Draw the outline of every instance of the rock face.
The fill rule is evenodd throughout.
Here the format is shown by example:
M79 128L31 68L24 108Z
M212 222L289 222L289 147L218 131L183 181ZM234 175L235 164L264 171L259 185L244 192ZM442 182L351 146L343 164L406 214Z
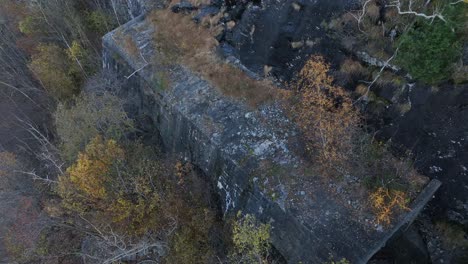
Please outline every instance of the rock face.
M439 214L464 225L468 225L468 198L466 194L468 187L468 85L456 87L449 85L445 85L438 89L418 84L414 84L406 90L405 94L411 104L411 109L405 114L400 114L396 108L391 106L384 113L382 119L387 121L382 125L381 136L385 138L391 138L393 145L405 150L410 149L415 155L416 159L415 166L425 175L443 181L443 186L432 203L432 209Z
M356 1L342 0L316 0L312 1L294 0L267 0L257 4L250 4L241 8L237 6L228 12L231 19L235 20L238 24L233 30L226 33L225 41L235 47L238 57L247 68L262 75L265 66L272 67L271 74L282 80L289 80L293 74L299 71L310 54L320 54L325 55L334 61L339 61L343 55L334 40L327 36L324 22L330 20L333 16L351 8Z
M142 18L136 18L125 25L106 35L103 40L103 68L115 70L124 82L121 96L127 100L127 111L140 122L142 130L154 132L166 150L189 160L206 174L217 188L222 201L222 207L226 217L239 211L254 214L260 221L272 224L272 244L289 263L325 263L331 255L339 259L346 258L353 263L365 263L397 232L412 221L438 188L440 183L436 181L430 182L411 205L411 211L399 216L389 228L383 228L368 220L373 217L367 212L357 212L350 200L344 201L334 193L315 175L310 175L303 167L303 162L290 149L288 144L295 134L291 124L274 105L267 105L255 110L250 109L243 103L224 96L214 87L183 66L178 65L163 69L156 63L160 58L153 46L154 27ZM130 54L125 48L123 39L132 39L138 48L138 54ZM161 74L164 70L168 80L162 82ZM268 170L263 167L265 163L274 164ZM265 188L273 184L273 188Z

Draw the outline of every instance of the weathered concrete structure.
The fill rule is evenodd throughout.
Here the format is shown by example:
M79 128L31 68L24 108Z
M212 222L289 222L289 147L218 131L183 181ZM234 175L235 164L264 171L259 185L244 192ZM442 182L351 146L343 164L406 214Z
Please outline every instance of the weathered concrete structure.
M295 134L291 124L274 105L266 106L253 110L241 102L224 96L214 87L180 64L167 70L168 86L161 83L158 55L153 45L154 26L139 17L106 35L103 40L104 50L103 67L116 71L125 83L121 95L127 99L129 113L140 122L145 129L157 133L165 149L188 159L201 169L215 184L223 201L222 207L226 215L240 211L253 214L262 221L271 224L273 244L289 263L322 263L327 261L331 255L336 258L345 258L354 263L365 263L397 232L413 221L441 184L437 181L430 182L412 203L410 211L398 217L390 227L384 228L374 223L369 212L360 212L352 201L344 200L335 193L315 175L309 175L303 168L303 162L290 149L288 143ZM128 54L122 40L129 37L137 44L139 54ZM264 163L273 164L267 172L263 167Z

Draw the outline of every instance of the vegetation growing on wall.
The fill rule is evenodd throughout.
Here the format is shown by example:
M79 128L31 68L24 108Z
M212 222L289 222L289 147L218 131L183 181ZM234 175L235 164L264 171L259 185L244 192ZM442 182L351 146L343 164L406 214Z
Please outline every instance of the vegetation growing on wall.
M348 159L351 158L352 146L352 142L357 132L359 125L359 116L357 111L354 107L351 98L344 89L333 84L333 78L328 74L330 67L321 56L312 56L307 62L298 75L298 80L294 83L292 88L294 92L292 100L298 102L293 104L294 117L301 131L306 142L306 150L311 158L316 158L323 167L324 171L329 170L337 169L337 167L345 167Z
M337 86L329 73L330 67L322 56L313 55L306 63L294 82L290 84L291 90L287 97L288 101L285 105L289 110L299 129L306 144L305 149L313 168L318 169L320 174L336 179L345 175L354 175L359 178L361 183L367 190L366 198L378 224L389 225L394 216L403 210L423 183L418 181L418 177L409 159L398 159L394 157L383 143L376 142L363 128L359 111L355 106L349 94L342 88Z
M215 37L219 32L219 26L213 21L206 27L193 23L190 17L179 14L175 14L168 10L159 10L151 13L148 18L156 27L154 39L157 46L166 58L165 61L171 63L177 61L183 63L212 83L216 87L220 89L224 94L245 100L252 106L256 106L266 102L274 98L276 88L270 81L266 80L257 81L253 79L240 69L231 64L222 61L216 54L215 47L219 44Z

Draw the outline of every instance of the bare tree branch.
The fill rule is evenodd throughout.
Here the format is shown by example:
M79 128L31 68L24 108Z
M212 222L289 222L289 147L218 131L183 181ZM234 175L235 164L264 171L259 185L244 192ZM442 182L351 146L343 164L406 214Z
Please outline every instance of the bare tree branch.
M363 5L362 10L360 10L360 14L358 15L356 15L351 12L349 13L357 20L358 24L358 28L361 32L365 33L364 32L361 28L360 25L367 12L366 8L369 3L373 1L374 0L366 0L364 4Z
M455 5L459 3L466 2L464 3L468 3L468 1L466 0L460 0L450 3L450 5Z
M359 101L363 98L368 96L369 93L371 88L380 77L382 73L387 67L391 61L395 58L398 52L399 48L397 48L394 53L384 64L381 68L379 72L376 76L369 84L367 88L366 93L358 98L354 103L358 102Z
M17 171L24 174L29 175L35 180L40 180L49 184L56 183L58 182L54 179L58 175L64 174L63 166L65 165L61 160L58 153L58 150L54 144L49 140L47 136L42 133L39 129L29 121L22 119L17 116L15 116L20 124L32 137L40 146L39 150L33 152L32 154L36 156L40 161L44 162L44 165L47 169L47 173L44 175L40 175L35 171ZM25 144L30 150L33 149Z
M412 9L413 1L414 0L410 0L408 5L408 9L406 10L402 10L402 4L400 0L397 0L392 2L388 5L385 6L390 7L395 7L400 15L412 15L420 17L433 21L437 18L445 22L447 22L443 16L438 9L437 7L432 15L428 15L423 13L417 12Z

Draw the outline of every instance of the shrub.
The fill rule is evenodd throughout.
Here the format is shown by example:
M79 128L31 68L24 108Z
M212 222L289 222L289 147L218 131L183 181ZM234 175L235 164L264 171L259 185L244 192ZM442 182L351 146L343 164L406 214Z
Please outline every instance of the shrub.
M456 7L447 6L445 14L449 22L444 22L438 19L432 22L428 20L418 19L412 27L404 34L398 40L399 51L397 57L397 62L411 74L414 78L419 79L431 84L435 84L449 78L453 69L452 65L461 53L461 45L456 31L459 26L464 24L459 20ZM463 6L458 10L464 10Z
M12 257L11 260L14 260L20 263L28 263L31 259L34 253L34 249L38 246L37 242L42 228L43 228L41 221L41 211L38 205L34 199L30 197L24 196L19 199L19 201L15 204L16 212L14 218L14 223L6 226L6 231L2 237L2 243L5 247L6 253Z
M81 69L77 69L76 67L73 69L77 70L81 70L85 72L87 74L92 74L95 72L95 68L96 68L88 51L77 41L73 41L71 46L68 48L67 52L68 58L69 58L71 62L78 63L79 61L79 66L83 68ZM77 75L82 74L79 72L77 72L72 74Z
M380 187L373 192L370 196L371 205L375 213L376 219L378 224L383 224L390 225L392 217L397 210L402 209L408 210L407 203L408 205L408 200L406 195L404 192Z
M237 219L233 226L233 233L232 237L234 246L234 251L233 258L240 259L240 263L263 263L263 261L267 255L270 249L270 232L271 228L269 224L260 224L253 215L247 214L241 218L241 212L238 212Z
M338 260L335 260L335 259L332 255L328 258L331 259L327 262L323 264L351 264L346 258L342 258Z
M442 221L436 223L436 228L440 235L442 241L445 247L451 250L462 247L468 247L468 242L466 239L466 233L462 226L458 225L454 223Z
M101 36L110 31L110 29L114 28L117 24L113 17L107 14L100 10L97 10L86 13L86 15L85 20L87 28Z
M16 155L10 152L8 152L2 151L4 152L0 152L0 189L6 188L10 185L12 181L12 177L15 173L15 172L18 168L19 163L18 163Z
M24 19L20 21L18 27L21 33L28 35L43 34L42 25L41 18L35 15L31 15L24 18Z
M181 209L186 210L185 217L181 218L183 224L171 239L171 246L169 254L167 258L168 263L212 263L214 259L210 259L213 257L213 249L209 242L211 229L214 222L214 213L208 209L194 207L193 209L188 203Z
M61 147L61 155L64 160L68 162L73 162L79 151L83 149L94 137L100 135L107 139L112 139L119 140L128 133L134 131L133 123L124 110L122 101L115 96L108 93L100 95L89 94L77 97L72 105L59 104L54 116L57 132L60 139Z

